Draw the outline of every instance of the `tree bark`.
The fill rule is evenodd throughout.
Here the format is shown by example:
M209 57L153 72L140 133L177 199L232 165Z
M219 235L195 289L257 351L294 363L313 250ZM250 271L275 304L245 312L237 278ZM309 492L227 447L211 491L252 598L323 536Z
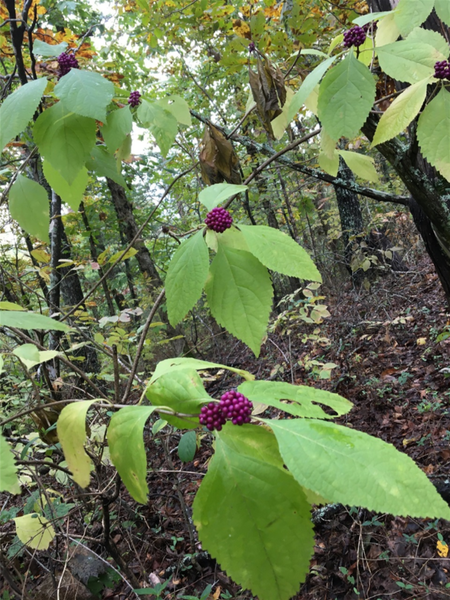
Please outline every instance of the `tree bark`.
M128 200L124 188L107 177L107 183L116 212L120 229L128 243L131 243L139 229L134 217L132 205ZM133 244L133 248L138 252L135 256L140 269L146 280L148 286L152 291L157 287L162 285L162 281L151 257L148 249L142 239L138 238Z

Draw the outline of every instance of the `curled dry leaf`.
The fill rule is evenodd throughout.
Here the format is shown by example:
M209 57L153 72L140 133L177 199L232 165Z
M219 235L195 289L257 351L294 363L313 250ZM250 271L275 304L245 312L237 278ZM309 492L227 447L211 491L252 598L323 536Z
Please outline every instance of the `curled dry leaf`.
M218 129L211 125L205 127L199 158L201 167L202 177L206 185L212 185L225 181L232 184L241 184L241 177L239 167L239 159L231 143Z
M283 76L279 68L273 66L267 58L263 61L258 56L257 73L249 68L249 80L254 100L256 103L257 110L262 120L264 127L271 137L273 137L273 133L271 121L281 114L283 106L286 100L286 90Z

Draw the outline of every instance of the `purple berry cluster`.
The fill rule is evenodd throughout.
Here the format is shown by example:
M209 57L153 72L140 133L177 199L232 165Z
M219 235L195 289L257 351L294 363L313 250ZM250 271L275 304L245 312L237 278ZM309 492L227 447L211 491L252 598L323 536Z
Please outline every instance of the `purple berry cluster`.
M237 391L231 390L222 395L219 405L221 407L223 416L228 420L230 420L235 425L240 425L250 422L253 405L247 398Z
M439 79L450 79L450 65L449 61L443 60L445 61L440 61L436 62L434 66L435 70L434 76Z
M201 408L199 420L202 425L206 426L208 430L213 431L215 428L218 432L221 430L223 425L226 423L226 419L223 414L220 404L221 403L211 402Z
M248 46L248 50L251 54L252 53L256 52L256 47L254 43L255 42L250 42Z
M208 228L216 232L221 233L232 226L233 220L231 216L227 210L221 207L216 207L208 213L204 222L205 222Z
M59 65L60 78L68 73L69 73L72 68L79 68L79 64L77 60L73 54L63 53L58 56L57 60Z
M223 394L219 403L213 401L202 407L199 419L200 423L205 426L211 431L215 430L220 431L227 420L231 421L234 425L240 425L250 422L253 406L251 402L239 392L233 390Z
M140 97L141 99L141 95L139 91L135 91L131 92L129 97L128 100L128 104L132 107L138 107L141 102Z
M362 27L356 25L352 28L344 32L344 38L343 45L348 48L352 46L358 47L364 43L366 39L366 33Z

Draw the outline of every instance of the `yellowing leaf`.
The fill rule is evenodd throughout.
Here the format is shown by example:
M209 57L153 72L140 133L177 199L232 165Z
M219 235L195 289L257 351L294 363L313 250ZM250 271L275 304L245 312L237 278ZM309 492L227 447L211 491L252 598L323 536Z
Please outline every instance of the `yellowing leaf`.
M35 513L30 514L15 518L14 520L16 524L16 533L21 542L34 549L43 550L47 549L55 536L55 532L53 527L47 519Z
M67 462L68 468L72 471L74 480L82 487L88 487L90 479L91 460L84 450L84 446L86 439L86 415L89 408L95 400L75 402L68 405L62 410L57 423L57 430L59 439Z
M445 558L448 556L449 548L446 542L444 541L438 540L436 546L437 552L439 556Z
M233 29L234 33L240 37L248 39L251 39L251 34L249 25L244 21L240 19L233 19Z
M421 337L416 340L417 345L425 345L427 340L427 338L425 337Z

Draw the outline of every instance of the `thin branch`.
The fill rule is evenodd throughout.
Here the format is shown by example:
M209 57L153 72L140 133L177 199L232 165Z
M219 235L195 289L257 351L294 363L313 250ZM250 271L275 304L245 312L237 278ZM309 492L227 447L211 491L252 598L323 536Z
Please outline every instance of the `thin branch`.
M163 299L165 294L164 288L157 297L151 310L144 325L140 338L135 357L127 383L122 399L122 403L125 404L129 395L133 380L137 370L140 357L150 325Z
M112 271L125 255L132 247L150 221L157 210L163 201L167 196L176 182L194 169L197 166L195 165L176 176L174 179L164 192L159 201L149 215L126 248L117 259L104 274L102 278L97 282L78 304L62 317L62 320L66 319L74 313L80 306L84 305L86 301L96 290L102 283L103 279L108 277Z

